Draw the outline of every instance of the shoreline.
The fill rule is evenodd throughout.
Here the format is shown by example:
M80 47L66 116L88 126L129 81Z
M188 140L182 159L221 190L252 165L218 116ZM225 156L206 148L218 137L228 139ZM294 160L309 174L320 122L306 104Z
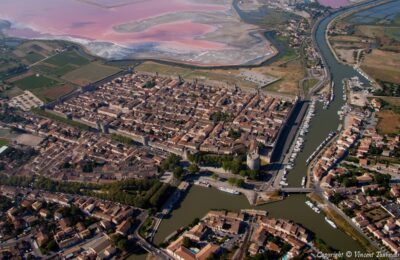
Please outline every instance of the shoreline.
M351 15L362 11L392 2L397 1L395 0L386 0L378 2L370 1L364 1L350 6L352 7L361 4L367 3L367 6L361 8L356 10L351 10L344 13L336 17L329 22L325 35L326 40L327 44L329 47L336 60L341 64L351 66L353 66L339 59L335 50L330 41L331 36L328 35L328 33L335 22Z
M322 206L321 208L324 214L329 218L333 220L335 224L337 224L339 229L346 233L349 236L360 244L363 248L369 252L377 252L378 250L377 248L366 239L364 238L363 234L360 233L349 224L346 219L345 219L337 213L326 204L323 198L321 198L319 194L313 193L311 193L307 195L307 197L311 201L317 204Z

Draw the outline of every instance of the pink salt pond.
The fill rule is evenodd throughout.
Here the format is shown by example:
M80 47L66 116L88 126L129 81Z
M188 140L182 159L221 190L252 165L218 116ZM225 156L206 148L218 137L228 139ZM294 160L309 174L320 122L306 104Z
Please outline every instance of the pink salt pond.
M230 6L197 3L186 0L113 0L0 0L0 19L7 20L12 23L12 27L6 31L9 35L26 38L61 37L69 37L77 39L83 39L91 41L108 42L127 47L145 43L155 43L162 46L193 49L216 49L223 48L224 44L197 39L201 36L214 30L213 26L198 23L188 20L157 24L141 32L127 33L116 32L112 27L132 22L136 22L167 14L183 12L213 12L226 10Z

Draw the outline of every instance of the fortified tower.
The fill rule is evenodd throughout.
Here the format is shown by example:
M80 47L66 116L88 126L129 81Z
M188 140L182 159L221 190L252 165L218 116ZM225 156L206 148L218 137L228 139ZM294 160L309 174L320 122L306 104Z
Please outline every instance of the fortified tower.
M258 146L256 141L254 140L252 140L250 144L249 150L247 154L247 166L252 170L259 170L260 168L260 158Z

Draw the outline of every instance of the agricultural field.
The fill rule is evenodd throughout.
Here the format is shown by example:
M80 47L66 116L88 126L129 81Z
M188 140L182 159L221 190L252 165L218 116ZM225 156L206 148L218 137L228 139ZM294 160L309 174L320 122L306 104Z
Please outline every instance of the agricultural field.
M119 67L103 65L104 61L95 59L78 49L78 46L58 41L49 41L30 40L17 42L11 46L3 46L0 56L0 80L3 79L8 86L2 94L2 96L13 97L19 94L24 90L29 90L43 101L48 102L55 100L73 91L78 87L94 82L120 71Z
M400 132L400 98L398 97L379 97L379 99L383 100L384 104L384 106L382 110L377 113L377 116L379 120L378 123L377 128L380 133L385 134L399 134Z
M23 90L25 90L34 91L35 89L44 88L49 88L54 86L58 84L59 82L55 80L39 74L35 75L29 75L25 77L13 82L17 87Z
M74 87L64 86L62 82L46 76L38 74L32 74L34 75L27 74L27 76L19 79L13 82L14 86L16 86L16 89L25 90L29 90L40 99L44 101L53 101L59 97L69 93L75 89Z
M382 81L396 83L400 83L400 76L398 72L400 65L400 16L398 12L400 7L397 2L390 3L392 4L379 6L356 13L337 22L334 27L335 33L330 36L330 40L335 51L340 60L345 63L354 64L359 64L364 71L375 79Z
M83 86L100 80L116 73L120 71L120 69L102 64L98 62L92 62L72 71L65 74L62 78L77 85Z
M37 41L24 41L19 45L12 49L12 53L19 61L26 65L30 65L35 63L57 53L56 50L57 50L63 47L56 42L44 41Z
M378 49L374 49L370 54L366 56L364 60L362 65L362 69L374 78L380 80L387 81L395 83L400 83L400 75L399 71L400 65L400 53L395 53L388 51L383 51Z
M67 50L69 51L65 51L46 60L46 64L47 63L60 67L72 64L73 65L84 65L89 63L90 61L86 58L77 53L75 50Z
M75 90L76 88L69 85L63 85L55 87L46 89L41 93L41 96L45 96L43 97L48 101L52 101L57 99L58 98L68 94Z
M9 141L7 139L1 138L0 139L0 147L4 146L9 144Z

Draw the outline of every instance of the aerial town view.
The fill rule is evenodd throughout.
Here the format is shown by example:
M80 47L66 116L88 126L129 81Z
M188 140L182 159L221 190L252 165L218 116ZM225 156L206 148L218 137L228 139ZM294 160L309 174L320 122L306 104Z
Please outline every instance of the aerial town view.
M400 0L24 0L0 0L0 259L58 259L199 260L325 259L400 259Z

